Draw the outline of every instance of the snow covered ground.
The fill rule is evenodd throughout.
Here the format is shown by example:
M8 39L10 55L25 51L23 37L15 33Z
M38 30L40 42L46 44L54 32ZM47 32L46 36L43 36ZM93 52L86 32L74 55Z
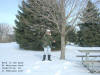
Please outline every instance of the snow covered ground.
M83 49L95 49L100 50L100 47L84 47L86 48L74 46L68 45L66 47L66 58L65 62L64 60L59 60L60 52L61 51L52 51L52 60L54 61L43 61L43 62L41 61L42 59L43 52L41 51L29 51L21 49L19 47L17 43L13 42L14 43L0 43L0 75L100 75L100 74L96 73L93 74L89 73L89 72L86 68L85 69L81 63L81 59L76 57L76 55L81 54L77 51ZM2 72L2 62L21 62L25 63L23 64L24 66L22 68L23 72Z

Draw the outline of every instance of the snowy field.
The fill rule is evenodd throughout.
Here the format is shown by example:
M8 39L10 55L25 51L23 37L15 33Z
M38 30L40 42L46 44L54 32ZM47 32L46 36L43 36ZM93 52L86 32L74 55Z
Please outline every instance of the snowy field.
M81 54L77 51L83 49L95 49L100 50L100 47L86 47L84 48L75 46L67 45L66 48L66 58L65 62L64 60L59 60L60 52L61 51L52 51L52 60L54 61L43 61L43 62L41 61L42 59L43 52L41 51L28 51L21 49L20 50L18 44L14 42L15 43L0 43L0 75L100 75L100 73L93 73L95 74L90 73L86 68L85 69L81 63L81 59L75 56ZM2 72L2 62L21 62L25 63L23 64L24 66L22 68L23 72Z

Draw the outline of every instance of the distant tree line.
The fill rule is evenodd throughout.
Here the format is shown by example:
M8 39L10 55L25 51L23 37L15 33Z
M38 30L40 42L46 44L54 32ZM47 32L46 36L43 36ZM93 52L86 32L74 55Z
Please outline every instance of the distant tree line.
M13 41L15 41L15 37L13 32L12 31L13 27L12 29L9 24L4 23L0 23L0 43L15 42Z

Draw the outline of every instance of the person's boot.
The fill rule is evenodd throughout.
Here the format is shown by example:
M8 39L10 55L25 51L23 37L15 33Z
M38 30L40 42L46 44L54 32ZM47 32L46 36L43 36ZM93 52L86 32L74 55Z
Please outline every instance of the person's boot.
M41 61L45 61L46 57L46 55L43 55L43 60Z
M48 55L48 60L51 61L51 55Z

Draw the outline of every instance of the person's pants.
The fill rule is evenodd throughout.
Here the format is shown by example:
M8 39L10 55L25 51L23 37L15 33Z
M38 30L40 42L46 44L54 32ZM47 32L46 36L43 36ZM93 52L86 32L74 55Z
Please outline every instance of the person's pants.
M50 46L46 46L45 48L44 46L44 55L51 55L51 47Z

